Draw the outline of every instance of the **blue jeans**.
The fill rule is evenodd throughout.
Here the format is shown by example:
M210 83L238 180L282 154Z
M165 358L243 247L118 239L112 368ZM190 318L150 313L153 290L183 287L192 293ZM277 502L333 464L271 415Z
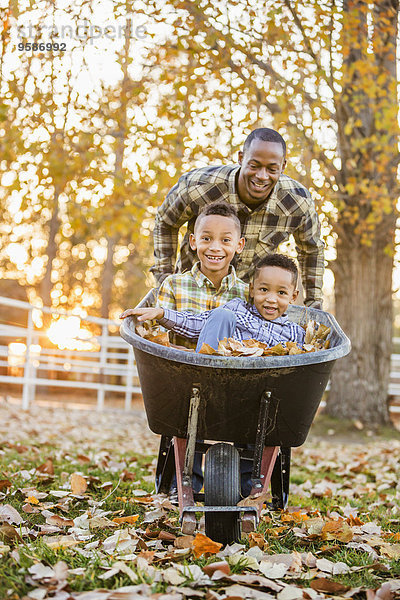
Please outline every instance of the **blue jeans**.
M236 327L236 316L232 311L222 308L217 308L212 310L207 320L200 333L196 348L196 352L199 352L203 343L206 343L216 350L217 350L219 341L225 337L227 338L232 337Z

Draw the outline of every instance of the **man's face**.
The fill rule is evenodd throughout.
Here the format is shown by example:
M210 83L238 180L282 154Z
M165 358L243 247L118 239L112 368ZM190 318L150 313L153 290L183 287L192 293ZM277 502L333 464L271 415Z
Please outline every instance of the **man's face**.
M255 138L245 153L239 151L239 163L241 167L239 171L238 184L238 194L242 202L251 208L258 206L267 200L279 178L286 164L283 148L281 144L274 142L266 142Z

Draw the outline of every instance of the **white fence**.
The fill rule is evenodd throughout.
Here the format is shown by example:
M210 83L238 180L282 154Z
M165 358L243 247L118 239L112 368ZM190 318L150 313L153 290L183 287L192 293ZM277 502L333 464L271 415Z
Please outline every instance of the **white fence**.
M94 317L83 317L46 308L37 308L28 303L7 298L0 296L0 304L12 308L27 311L27 327L0 323L0 384L22 384L22 408L26 410L34 399L37 386L54 387L97 391L97 409L102 410L108 392L123 394L125 399L125 409L129 410L133 394L137 394L141 392L138 382L132 347L119 336L118 329L119 324L113 321ZM64 333L70 346L62 350L50 342L44 329L35 326L34 319L35 313L57 315L67 330ZM94 328L98 330L98 335L92 335L89 330ZM75 324L75 331L67 331ZM115 331L114 335L110 334L110 329Z
M22 408L26 410L34 400L37 386L97 391L97 409L103 409L108 393L123 395L125 410L131 409L132 394L141 394L132 347L118 335L119 323L109 320L92 317L79 317L70 313L61 312L44 307L39 309L27 303L0 296L0 305L27 310L27 327L0 323L0 384L22 384ZM34 324L34 312L56 315L68 325L67 319L75 318L76 332L64 332L75 347L61 349L50 343L46 331ZM400 400L400 354L392 354L391 374L388 395ZM390 408L391 413L400 413L400 403L396 401ZM99 335L93 335L88 332L94 328L98 329ZM394 338L394 343L400 343L400 338ZM114 330L114 335L110 334L110 329Z

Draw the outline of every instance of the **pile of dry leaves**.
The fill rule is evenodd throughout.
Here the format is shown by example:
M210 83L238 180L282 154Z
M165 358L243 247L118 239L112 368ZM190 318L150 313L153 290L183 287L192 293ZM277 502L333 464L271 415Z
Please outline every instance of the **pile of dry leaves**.
M219 342L217 351L209 345L204 343L199 352L202 354L224 356L274 356L293 355L314 352L320 350L329 348L330 344L328 337L332 328L317 323L313 320L309 320L305 328L305 340L302 347L298 346L295 342L288 342L284 345L280 343L272 347L260 341L253 339L239 341L232 338L225 338ZM161 330L159 327L152 327L147 321L143 325L136 326L136 332L143 338L158 344L170 347L176 347L169 341L169 332ZM187 348L180 346L178 348L187 351L192 351Z

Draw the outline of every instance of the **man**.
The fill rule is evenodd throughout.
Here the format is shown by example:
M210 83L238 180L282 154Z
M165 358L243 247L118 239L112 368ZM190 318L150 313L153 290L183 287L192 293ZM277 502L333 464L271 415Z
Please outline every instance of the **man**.
M290 234L294 236L304 291L304 303L309 306L322 307L322 281L324 265L323 252L324 245L320 237L320 226L314 203L309 192L306 188L283 173L286 163L286 145L280 133L268 128L261 128L253 131L247 138L239 155L239 165L213 166L193 170L181 176L178 182L170 191L157 213L154 230L154 244L155 264L151 269L159 285L167 275L173 272L177 250L179 229L187 223L187 231L183 239L175 271L185 271L191 268L196 259L195 253L190 249L189 240L197 214L204 205L219 199L225 200L234 206L241 222L242 234L246 241L244 249L234 263L239 277L248 283L253 273L257 260L276 251L280 243L288 239Z

